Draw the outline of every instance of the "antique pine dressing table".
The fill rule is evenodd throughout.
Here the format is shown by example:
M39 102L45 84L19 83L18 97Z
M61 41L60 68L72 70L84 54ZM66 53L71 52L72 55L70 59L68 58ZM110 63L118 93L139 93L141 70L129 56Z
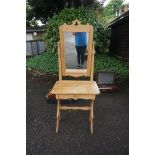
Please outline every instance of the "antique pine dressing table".
M73 21L71 25L64 24L59 27L60 37L60 41L58 44L58 51L59 71L59 81L57 81L52 89L49 93L51 94L55 94L57 100L57 104L56 125L56 133L58 132L59 124L59 120L60 122L61 118L60 114L61 110L89 110L90 112L89 120L91 133L93 133L93 117L94 119L93 111L95 96L99 94L100 92L98 87L95 81L93 81L94 65L94 52L93 31L93 26L88 24L86 25L82 25L80 21L76 20L74 21ZM64 37L66 32L70 34L70 33L85 32L88 34L88 45L87 49L88 53L87 56L87 61L86 65L87 65L86 69L74 69L76 68L69 69L66 67L65 52L65 45ZM90 105L88 106L67 106L62 104L61 101L65 99L75 99L75 100L79 99L83 99L90 100ZM62 80L63 76L67 76L78 77L83 76L88 77L91 79L89 80L84 80L86 81L78 80Z

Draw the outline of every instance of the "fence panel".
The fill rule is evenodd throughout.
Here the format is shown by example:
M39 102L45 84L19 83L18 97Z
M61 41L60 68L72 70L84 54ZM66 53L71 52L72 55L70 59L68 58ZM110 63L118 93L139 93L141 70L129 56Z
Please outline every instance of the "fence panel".
M27 41L26 44L26 56L31 56L32 55L31 42Z
M29 40L31 41L26 41L26 56L33 56L43 53L45 50L45 44L43 40Z
M44 41L40 41L42 40L38 41L38 53L40 54L45 51L45 45Z

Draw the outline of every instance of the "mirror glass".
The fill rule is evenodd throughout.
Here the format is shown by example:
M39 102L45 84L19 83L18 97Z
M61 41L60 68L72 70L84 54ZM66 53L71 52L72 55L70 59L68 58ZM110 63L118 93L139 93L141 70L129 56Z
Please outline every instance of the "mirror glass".
M65 32L64 35L64 49L65 61L66 69L87 69L87 60L88 44L88 33L86 32Z

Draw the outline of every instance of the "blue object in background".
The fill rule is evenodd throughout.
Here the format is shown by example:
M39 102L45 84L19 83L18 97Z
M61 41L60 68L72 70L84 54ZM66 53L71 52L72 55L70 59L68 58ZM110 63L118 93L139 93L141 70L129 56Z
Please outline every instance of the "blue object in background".
M76 32L75 35L75 45L78 46L86 46L87 44L87 39L86 32Z

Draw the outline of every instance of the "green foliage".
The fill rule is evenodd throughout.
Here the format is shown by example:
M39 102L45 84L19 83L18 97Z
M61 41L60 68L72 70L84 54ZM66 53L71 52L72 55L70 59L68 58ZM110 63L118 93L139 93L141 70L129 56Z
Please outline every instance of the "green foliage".
M29 27L37 26L37 22L35 18L33 17L33 13L32 8L29 4L27 0L26 3L26 26Z
M116 74L119 80L120 79L128 78L129 73L129 69L127 64L116 58L112 57L102 54L103 55L99 54L95 56L95 60L94 69L95 72L100 70L105 71L114 71Z
M116 13L122 5L124 1L125 0L111 0L103 9L103 15L104 21L107 21L108 22L112 20L116 17Z
M40 20L45 24L47 22L48 18L53 16L54 14L59 12L59 11L63 10L66 4L66 0L36 0L38 1L34 0L27 0L31 7L32 7L33 17L35 17L35 19Z
M82 9L64 9L63 11L56 15L51 18L48 22L48 23L45 35L45 40L47 47L48 52L57 52L57 43L59 40L59 26L65 23L70 24L76 19L80 20L82 24L86 24L88 23L94 26L94 35L95 47L96 49L101 51L106 45L106 41L104 32L104 26L102 22L96 17L92 11L93 10L84 9L80 8Z
M46 24L49 18L51 18L53 15L58 13L65 8L81 8L79 7L87 8L91 8L91 9L95 7L96 8L97 8L101 7L100 2L97 1L99 0L36 0L27 0L26 2L31 6L32 10L32 12L31 12L33 16L32 15L31 20L32 18L43 21L41 22L45 24ZM102 2L103 4L105 0L102 0Z
M104 30L100 29L98 29L97 38L96 36L95 45L95 49L97 52L98 53L107 53L106 50L108 49L110 41L110 29L106 28Z
M48 52L44 52L43 54L39 55L29 58L27 58L26 63L27 68L35 69L41 72L46 73L51 73L56 74L58 71L58 58L57 53L53 53L51 54Z
M129 74L128 65L117 59L113 57L110 57L106 55L102 54L98 54L95 56L94 71L96 72L100 70L107 71L114 71L119 79L129 78L128 77ZM44 73L48 73L57 74L58 72L58 60L57 53L53 53L51 54L48 52L46 52L41 55L35 56L36 57L27 58L27 68L36 69L36 70Z

